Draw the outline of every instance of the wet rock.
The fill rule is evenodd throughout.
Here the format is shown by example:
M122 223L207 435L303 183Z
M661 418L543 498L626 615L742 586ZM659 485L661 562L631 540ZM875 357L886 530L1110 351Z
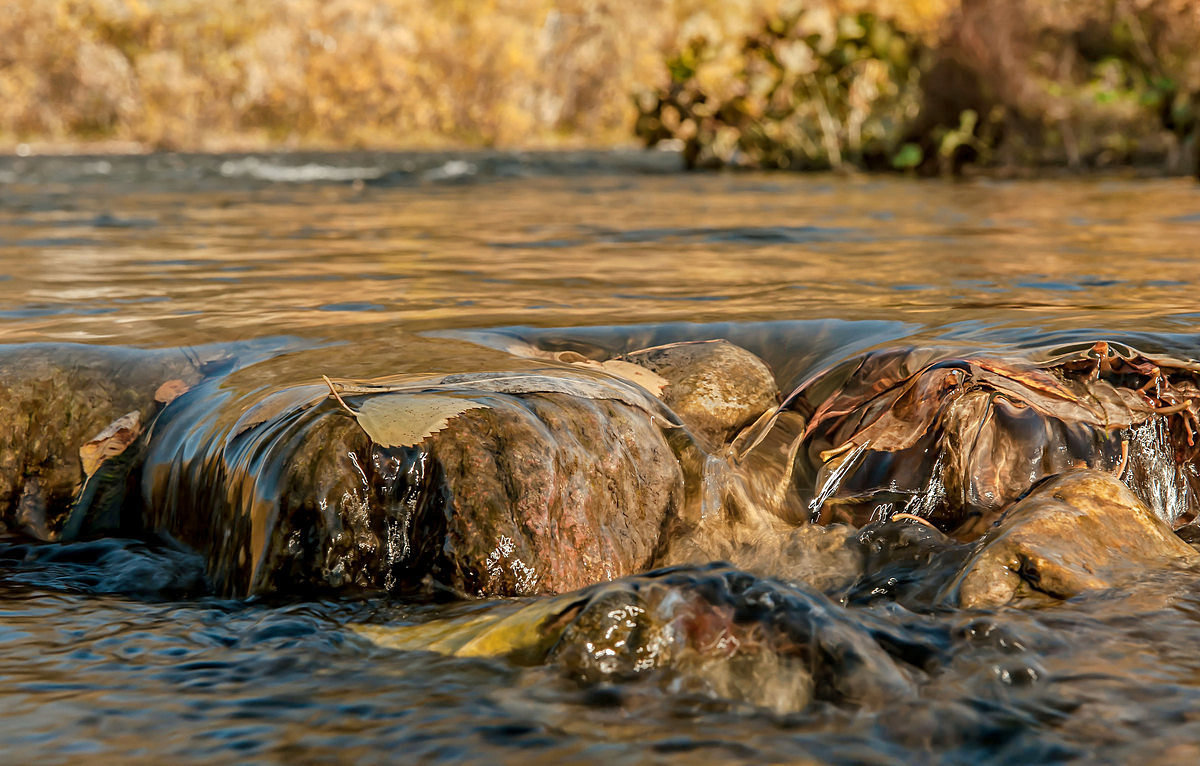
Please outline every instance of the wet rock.
M1175 524L1184 523L1200 511L1200 477L1192 466L1200 455L1195 423L1200 412L1200 366L1183 360L1148 356L1120 344L1102 341L1082 348L1044 350L1028 358L964 355L952 349L923 348L882 350L848 361L811 380L787 397L786 408L807 419L797 472L799 493L812 498L810 509L813 520L862 524L902 512L920 515L963 541L977 538L1036 480L1080 467L1128 472L1142 499Z
M799 710L815 699L850 706L876 707L913 695L916 667L889 654L890 649L913 656L912 648L881 633L870 616L854 616L808 587L760 579L724 565L667 569L596 586L496 615L473 615L424 625L400 627L360 626L359 631L382 645L405 649L424 649L462 656L503 656L522 665L550 664L586 684L627 683L646 679L672 690L743 701L779 712Z
M694 432L711 446L718 446L729 441L742 429L778 403L779 392L771 371L762 360L748 351L725 340L676 343L633 352L621 358L651 370L669 382L661 394L663 400Z
M38 539L56 539L84 476L79 450L123 415L134 412L146 423L163 405L154 398L161 384L177 379L187 386L201 378L200 365L178 351L148 351L63 344L32 344L0 348L0 518L11 528Z
M1106 473L1081 470L1050 479L1010 508L998 523L980 542L950 588L951 599L962 607L992 607L1025 600L1066 599L1086 591L1116 587L1152 570L1199 562L1200 555L1171 532L1170 528L1117 479Z
M558 593L649 569L685 505L685 476L670 439L688 440L656 399L627 384L609 383L589 371L590 397L528 390L557 386L544 375L505 374L502 386L493 379L462 375L438 382L435 396L470 396L475 403L415 446L380 446L319 386L280 391L249 406L239 400L223 401L212 416L213 403L194 399L195 412L180 409L160 427L147 462L145 491L150 522L203 551L210 563L210 575L221 590L231 593L312 590L422 592L444 590L460 596L508 596ZM348 406L361 408L371 395L347 393ZM499 393L500 386L524 393Z
M614 400L589 400L550 394L525 397L506 406L467 412L457 424L434 437L431 452L443 471L449 496L443 511L446 527L445 551L451 561L449 579L466 592L511 595L561 592L649 569L671 522L675 521L684 501L684 477L668 441L644 412Z
M911 518L901 518L875 522L861 529L855 539L862 558L861 575L849 590L847 601L855 606L885 601L894 601L912 608L927 609L938 603L940 591L955 574L970 551L970 547L952 540L931 525Z

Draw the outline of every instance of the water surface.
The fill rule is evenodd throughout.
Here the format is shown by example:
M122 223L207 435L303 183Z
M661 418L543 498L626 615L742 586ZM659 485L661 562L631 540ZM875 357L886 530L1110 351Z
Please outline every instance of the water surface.
M1006 349L1106 338L1189 357L1199 357L1196 242L1200 242L1200 189L1186 180L1104 179L950 182L887 178L683 174L666 155L361 156L37 158L0 160L0 342L11 344L52 341L149 348L226 346L254 350L233 384L245 388L312 383L320 371L345 377L493 369L511 363L497 337L618 351L679 339L726 337L764 356L785 388L865 348L936 341ZM55 547L7 541L0 548L0 726L12 761L227 761L427 759L542 762L828 761L841 763L1099 761L1183 762L1200 756L1200 663L1191 649L1200 633L1196 574L1153 577L1127 592L1093 594L1050 609L975 613L864 603L848 607L931 645L938 660L924 672L917 695L866 710L819 703L791 712L635 683L601 690L547 669L386 648L350 626L417 624L467 607L411 604L388 598L313 602L220 599L206 588L200 560L167 544L120 540Z

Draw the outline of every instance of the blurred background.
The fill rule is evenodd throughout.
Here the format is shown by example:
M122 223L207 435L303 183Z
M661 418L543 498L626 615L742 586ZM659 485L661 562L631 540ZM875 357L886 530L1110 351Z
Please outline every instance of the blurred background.
M656 146L681 151L689 165L814 169L851 167L951 174L972 167L1019 169L1139 166L1171 173L1196 173L1200 79L1200 3L1183 0L643 0L177 0L9 0L0 19L0 151L20 154L81 151L205 151Z

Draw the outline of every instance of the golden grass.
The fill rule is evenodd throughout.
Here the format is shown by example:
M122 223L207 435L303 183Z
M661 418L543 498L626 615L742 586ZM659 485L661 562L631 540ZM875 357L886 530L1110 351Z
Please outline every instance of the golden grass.
M636 114L633 96L665 82L665 53L697 35L734 40L788 3L770 0L313 0L14 0L0 17L0 141L101 139L137 142L154 147L197 149L270 146L411 147L448 145L513 146L629 143ZM915 28L932 29L951 0L875 1L869 3L901 16Z
M1142 151L1176 151L1200 113L1200 4L1185 0L471 0L48 0L10 0L0 18L0 147L24 141L77 144L81 141L131 142L144 147L201 150L241 148L409 148L459 146L535 147L632 143L639 112L672 85L670 63L688 49L707 51L690 87L721 100L753 88L757 63L747 61L745 44L773 19L804 16L832 26L865 13L880 20L946 72L884 70L868 55L850 77L822 86L830 99L842 89L861 105L829 106L851 159L879 126L901 126L875 145L921 144L927 158L959 140L986 148L997 161L1038 162L1041 151L1070 160L1106 152L1119 160ZM809 129L795 122L762 126L762 136L812 143ZM816 140L816 165L833 145L827 119ZM1168 134L1140 128L1158 110ZM967 111L976 116L971 136L960 119ZM945 105L929 96L944 89ZM914 116L913 98L924 99Z

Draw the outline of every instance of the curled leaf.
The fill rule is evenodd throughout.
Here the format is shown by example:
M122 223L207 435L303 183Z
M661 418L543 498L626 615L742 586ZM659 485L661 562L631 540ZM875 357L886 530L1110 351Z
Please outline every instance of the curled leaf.
M139 411L131 411L114 421L80 448L79 453L85 476L90 478L105 461L122 453L135 441L142 431L141 418Z

